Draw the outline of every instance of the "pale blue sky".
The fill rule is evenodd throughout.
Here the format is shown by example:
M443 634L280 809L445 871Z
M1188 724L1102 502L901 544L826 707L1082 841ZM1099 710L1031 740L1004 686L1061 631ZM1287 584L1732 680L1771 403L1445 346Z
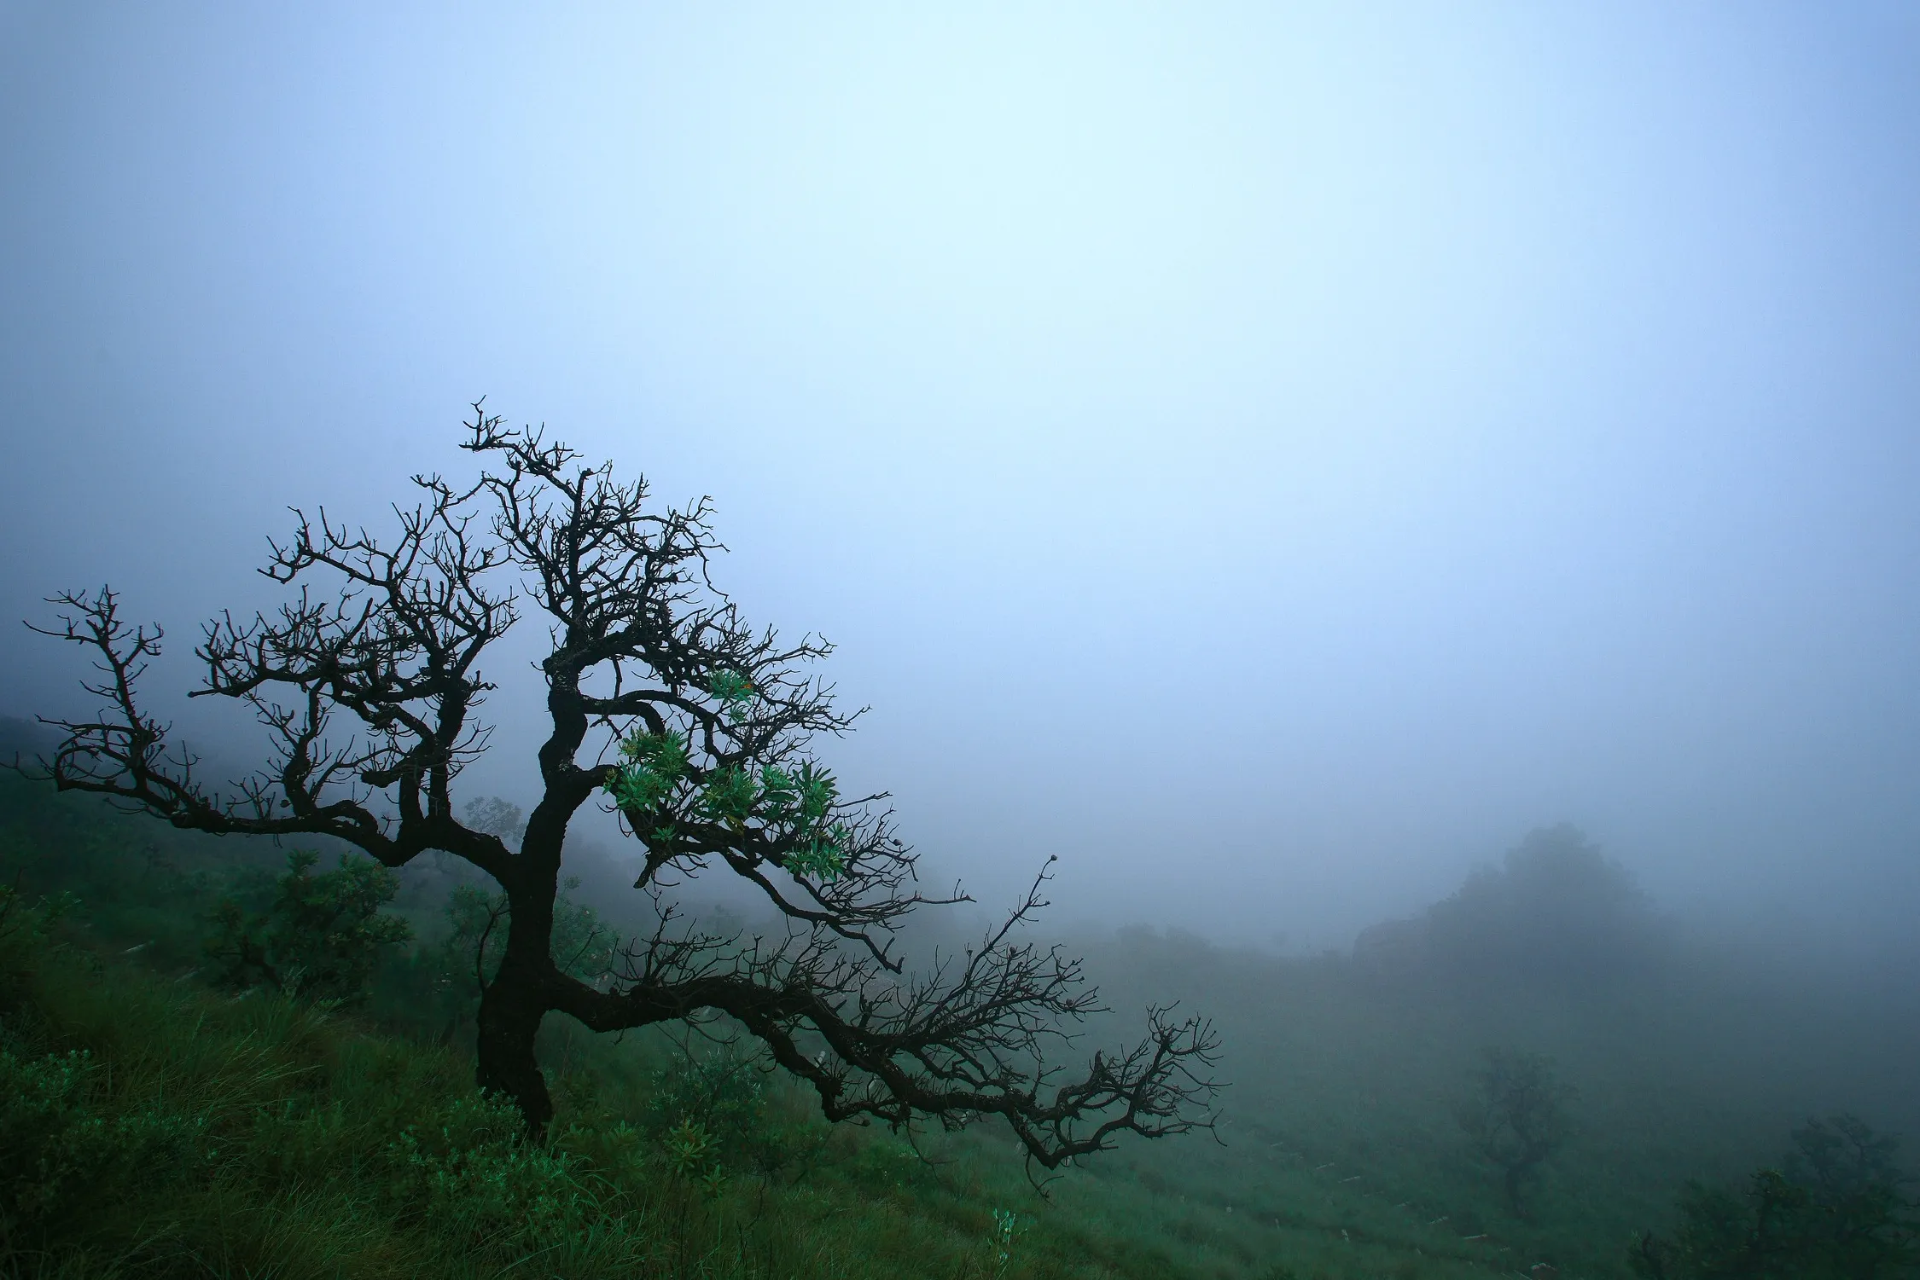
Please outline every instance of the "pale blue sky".
M7 436L0 614L40 617L39 595L108 578L184 640L212 608L262 598L248 571L291 502L376 517L414 469L458 468L457 418L473 396L650 475L663 499L712 493L733 554L721 573L753 617L841 642L831 673L872 716L837 753L849 775L896 792L904 828L935 861L995 893L1050 851L1063 855L1059 912L1338 943L1366 920L1423 902L1542 822L1578 821L1671 902L1722 893L1744 910L1783 900L1829 921L1896 926L1920 899L1920 10L1897 4L736 6L94 5L8 2L0 3L0 389ZM17 629L0 633L0 712L66 706L71 658ZM509 753L536 702L525 681L496 698ZM512 792L525 759L475 780Z

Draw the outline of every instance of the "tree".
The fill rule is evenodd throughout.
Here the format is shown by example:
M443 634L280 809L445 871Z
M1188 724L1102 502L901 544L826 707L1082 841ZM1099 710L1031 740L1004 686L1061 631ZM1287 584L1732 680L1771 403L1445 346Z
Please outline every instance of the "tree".
M1426 912L1427 944L1434 959L1474 980L1518 978L1575 987L1590 986L1643 970L1659 955L1660 925L1651 903L1625 868L1610 860L1576 828L1565 824L1535 830L1507 854L1501 867L1476 871L1458 891Z
M537 429L511 429L476 403L461 446L481 460L479 479L459 487L438 475L413 477L420 496L390 541L298 510L291 539L272 543L263 574L295 591L275 613L213 619L196 651L206 675L197 693L248 704L276 742L266 768L221 794L200 782L191 752L169 745L167 726L140 710L135 687L162 640L160 628L127 624L112 589L54 597L66 611L49 633L91 649L101 676L83 686L105 703L93 721L51 721L66 737L41 768L62 789L101 793L186 828L221 834L337 837L391 868L434 850L463 859L495 882L506 900L505 940L479 1000L477 1083L512 1099L537 1134L553 1114L534 1039L545 1015L558 1011L599 1032L634 1028L718 1011L763 1042L779 1065L812 1086L828 1119L934 1120L949 1127L997 1115L1013 1128L1029 1160L1047 1168L1109 1146L1121 1131L1154 1137L1209 1126L1216 1036L1206 1020L1152 1007L1145 1039L1120 1052L1096 1051L1083 1074L1068 1077L1052 1058L1099 1003L1076 958L1024 939L1023 927L1044 904L1045 867L1004 921L976 946L910 974L900 955L897 932L915 908L968 900L918 891L915 854L897 835L882 795L846 799L809 744L852 727L825 683L805 671L830 645L752 628L708 576L716 551L709 501L655 510L643 479L625 483ZM552 644L541 663L547 720L536 753L542 790L515 848L488 822L459 819L453 789L462 769L488 747L481 660L528 606L546 617ZM596 983L566 971L554 952L555 908L568 823L599 796L645 851L636 887L653 897L658 926L625 944L612 972ZM671 901L677 885L714 868L750 882L786 923L778 937L707 932L683 920Z
M1485 1067L1475 1074L1476 1092L1457 1109L1457 1118L1479 1154L1500 1169L1510 1210L1519 1218L1529 1217L1523 1196L1525 1185L1541 1165L1564 1145L1572 1130L1566 1106L1577 1094L1558 1080L1551 1057L1504 1048L1489 1050Z
M1496 865L1476 869L1456 891L1410 919L1386 921L1363 930L1355 939L1352 955L1357 969L1370 977L1395 982L1418 980L1465 981L1482 990L1489 984L1557 987L1569 991L1590 990L1657 973L1670 956L1668 927L1630 873L1569 824L1534 829Z

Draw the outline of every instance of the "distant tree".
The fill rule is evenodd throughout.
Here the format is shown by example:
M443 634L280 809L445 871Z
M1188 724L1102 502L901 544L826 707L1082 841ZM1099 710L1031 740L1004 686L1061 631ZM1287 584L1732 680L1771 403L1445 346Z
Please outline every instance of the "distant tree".
M1146 1039L1123 1052L1097 1052L1077 1079L1053 1063L1057 1041L1098 1006L1075 958L1023 939L1048 873L978 945L911 977L896 948L896 931L916 907L966 900L918 891L915 854L897 837L879 795L848 799L808 743L853 723L803 666L830 652L824 641L753 630L708 577L716 542L706 499L684 510L651 506L644 481L624 482L536 430L511 430L476 406L463 444L486 468L472 485L416 476L421 498L385 544L358 527L303 515L262 572L298 591L272 615L215 618L196 652L207 672L199 691L250 705L278 745L267 767L226 795L208 789L135 693L161 632L127 624L111 589L55 597L68 611L49 633L91 649L101 676L86 686L106 704L94 720L54 721L66 738L42 766L60 788L100 793L184 827L217 833L336 837L391 868L436 849L465 860L500 886L505 940L483 982L477 1017L478 1084L512 1099L537 1133L554 1111L534 1045L543 1018L558 1011L597 1031L619 1031L719 1011L763 1042L779 1065L813 1086L827 1118L932 1119L951 1127L991 1114L1010 1124L1030 1160L1048 1168L1109 1146L1121 1131L1156 1137L1208 1124L1215 1036L1206 1021L1150 1008ZM463 822L452 796L460 771L489 745L476 711L491 689L479 665L528 604L545 617L552 643L540 663L548 725L535 753L542 789L515 847L486 815ZM645 851L636 887L653 897L658 927L627 945L599 982L569 972L553 938L568 823L599 796ZM714 868L751 884L788 923L781 936L742 938L685 925L670 902L675 886Z
M398 881L393 871L365 858L343 855L336 870L313 874L320 855L304 849L290 853L287 872L278 880L276 896L264 914L249 914L236 899L226 898L215 907L216 935L205 946L218 982L237 987L264 985L292 996L330 999L353 1005L364 999L381 951L412 937L407 922L381 910L397 893Z
M1895 1162L1897 1139L1876 1135L1855 1116L1837 1115L1792 1131L1792 1146L1781 1167L1756 1170L1741 1193L1691 1182L1677 1199L1678 1222L1670 1237L1644 1232L1629 1251L1634 1272L1648 1280L1707 1280L1710 1276L1750 1280L1888 1280L1920 1274L1914 1204L1902 1193L1907 1181Z
M1506 855L1502 866L1477 872L1454 894L1431 907L1426 915L1425 944L1442 966L1482 977L1519 976L1579 984L1612 977L1647 961L1658 931L1652 904L1623 867L1608 858L1575 827L1564 824L1535 830Z
M1456 1108L1456 1117L1471 1141L1475 1151L1499 1170L1508 1206L1517 1218L1530 1216L1523 1193L1540 1166L1563 1147L1573 1131L1567 1106L1578 1094L1558 1080L1552 1058L1508 1048L1489 1049L1484 1066L1474 1074L1474 1092Z
M525 834L527 825L525 813L520 807L496 795L471 799L464 807L465 824L477 832L498 837L511 849L517 850Z
M1814 1118L1790 1133L1791 1146L1784 1162L1785 1175L1794 1183L1806 1187L1819 1203L1836 1206L1875 1187L1901 1188L1908 1180L1896 1161L1900 1141L1896 1135L1878 1135L1854 1114L1842 1113L1823 1119Z

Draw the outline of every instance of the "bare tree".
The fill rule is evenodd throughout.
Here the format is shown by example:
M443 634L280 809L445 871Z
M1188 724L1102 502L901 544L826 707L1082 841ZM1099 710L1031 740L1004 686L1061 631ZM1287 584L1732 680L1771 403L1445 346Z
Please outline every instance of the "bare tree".
M1530 1216L1523 1195L1526 1183L1545 1162L1563 1147L1573 1132L1566 1106L1578 1096L1575 1090L1559 1081L1552 1058L1505 1047L1488 1050L1484 1068L1475 1073L1475 1094L1457 1107L1456 1116L1478 1153L1501 1171L1509 1209L1522 1220Z
M42 767L61 789L102 793L184 827L221 834L336 836L393 868L431 850L460 857L497 882L507 901L505 946L480 998L477 1082L512 1098L537 1133L553 1113L534 1043L542 1018L556 1010L604 1032L722 1012L756 1035L784 1068L812 1085L828 1118L874 1117L901 1126L929 1117L950 1128L993 1114L1010 1124L1030 1160L1048 1168L1109 1146L1122 1131L1154 1137L1210 1126L1215 1035L1206 1020L1150 1008L1146 1038L1127 1050L1095 1052L1082 1075L1067 1076L1052 1058L1098 1004L1077 959L1023 938L1048 873L982 942L915 975L901 961L896 933L916 907L967 900L920 894L914 853L897 837L882 795L845 799L808 744L850 728L829 687L804 669L831 649L811 635L793 644L750 626L708 576L716 542L706 498L685 509L654 509L644 481L621 482L537 429L510 429L476 403L461 446L483 460L471 486L416 475L420 497L390 542L296 509L293 537L273 544L264 574L295 592L275 613L211 621L196 652L207 669L201 695L246 702L276 740L268 766L222 795L195 777L195 760L136 704L136 682L162 641L160 629L127 624L114 591L63 594L57 636L90 648L102 677L84 686L105 704L94 721L52 721L67 737ZM515 848L488 822L456 817L453 783L490 736L475 713L489 689L478 663L529 603L547 619L552 645L542 663L549 728L536 753L543 788ZM659 922L597 983L568 972L553 956L555 902L568 823L598 796L646 850L636 888L653 896ZM688 926L671 906L672 889L712 867L750 881L787 923L776 936L724 936Z

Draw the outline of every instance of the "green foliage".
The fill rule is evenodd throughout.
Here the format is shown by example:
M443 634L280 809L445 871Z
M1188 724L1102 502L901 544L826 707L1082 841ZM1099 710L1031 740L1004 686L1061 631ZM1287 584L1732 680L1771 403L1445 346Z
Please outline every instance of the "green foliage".
M1715 1276L1746 1280L1888 1280L1920 1274L1920 1227L1913 1214L1915 1205L1900 1193L1905 1180L1894 1163L1897 1140L1876 1134L1854 1116L1840 1115L1794 1130L1784 1172L1769 1167L1754 1172L1742 1193L1691 1182L1677 1200L1678 1223L1669 1239L1644 1232L1629 1254L1635 1273L1650 1280L1705 1280Z
M766 1111L764 1075L770 1069L759 1054L743 1050L737 1042L727 1042L706 1053L681 1052L654 1073L648 1111L658 1129L690 1121L709 1134L713 1142L735 1146L745 1142L762 1127Z
M511 1240L545 1246L578 1232L599 1213L600 1205L584 1161L562 1148L529 1142L518 1112L508 1100L471 1095L453 1098L433 1127L408 1126L394 1143L390 1153L400 1168L398 1190L435 1230L471 1247Z
M649 811L665 805L686 773L689 759L689 744L685 735L676 730L659 734L640 732L623 739L620 749L623 765L616 769L607 788L621 809L631 814Z
M844 826L836 825L826 832L809 838L787 857L787 868L791 873L829 883L838 877L845 869L850 832Z
M1693 962L1670 983L1614 1002L1562 987L1521 990L1465 984L1415 991L1362 978L1341 958L1242 954L1143 929L1087 949L1111 1004L1206 994L1231 1026L1233 1110L1223 1141L1132 1144L1098 1167L1064 1171L1039 1218L1016 1152L992 1133L920 1134L928 1161L889 1133L824 1124L813 1097L778 1072L733 1072L716 1049L688 1059L655 1032L592 1038L551 1017L541 1035L560 1110L544 1148L522 1145L474 1094L463 1048L438 1049L430 984L452 965L472 984L490 898L468 886L461 926L444 875L409 871L396 902L425 940L412 963L387 962L368 1005L342 1012L261 990L237 1002L202 985L198 903L226 889L236 863L265 876L247 905L266 910L285 852L138 825L89 800L0 781L0 884L24 872L22 893L0 892L0 1046L13 1056L0 1100L11 1126L48 1109L17 1100L64 1096L67 1162L98 1177L63 1177L38 1226L0 1246L0 1275L205 1275L434 1280L494 1275L736 1280L986 1280L999 1260L997 1208L1030 1224L1009 1253L1008 1280L1457 1280L1498 1275L1616 1280L1630 1272L1622 1243L1669 1207L1682 1169L1727 1181L1732 1224L1753 1224L1749 1170L1805 1096L1855 1096L1911 1126L1897 1099L1861 1091L1860 1080L1905 1081L1879 1057L1913 1019L1900 991L1788 987L1744 955L1717 971ZM1529 1186L1530 1221L1505 1214L1498 1181L1465 1152L1452 1103L1482 1044L1516 1041L1551 1051L1584 1086L1579 1160ZM1780 1175L1816 1200L1823 1178L1844 1189L1850 1168L1894 1172L1892 1147L1833 1118L1798 1130ZM40 1186L15 1155L42 1118L0 1135L0 1177ZM805 815L799 787L763 776L758 811ZM152 1153L92 1163L99 1134ZM189 1143L142 1145L145 1115ZM87 1055L72 1090L58 1082L73 1051ZM1679 1244L1677 1212L1655 1247Z
M73 1224L136 1183L149 1190L203 1169L209 1157L203 1123L154 1104L133 1111L103 1115L92 1106L101 1090L101 1069L88 1051L76 1050L31 1058L0 1050L0 1194L0 1246L17 1247L44 1239L48 1233Z
M31 904L26 901L16 885L0 884L0 946L4 946L10 954L7 959L17 964L23 952L43 940L62 919L81 909L81 900L70 892L61 892Z
M690 1116L683 1118L663 1135L663 1145L670 1167L681 1176L690 1180L696 1179L717 1165L713 1158L714 1139L702 1124Z
M816 1155L825 1136L825 1124L806 1115L782 1115L773 1107L767 1084L773 1069L763 1054L729 1039L700 1053L683 1047L651 1074L643 1118L644 1130L660 1143L670 1166L684 1179L714 1184L730 1170L771 1175Z
M805 761L791 771L776 767L767 769L763 776L765 808L770 821L793 825L818 824L830 810L837 796L837 784L829 772L810 761Z
M837 797L837 784L830 773L810 762L803 762L794 770L768 769L764 778L764 808L770 821L800 832L796 846L786 857L786 868L790 873L830 883L844 872L853 834L844 824L826 822Z
M0 1237L0 1275L125 1275L462 1278L507 1274L651 1280L888 1280L908 1274L980 1278L978 1243L986 1209L905 1159L894 1144L819 1124L839 1151L805 1183L768 1179L728 1149L780 1127L765 1067L721 1050L658 1077L671 1105L648 1107L656 1080L649 1076L635 1124L625 1122L584 1075L559 1091L568 1108L543 1143L528 1142L516 1112L471 1092L467 1067L445 1053L377 1038L339 1018L270 991L240 1002L117 964L75 969L45 951L30 993L38 1035L86 1042L81 1050L9 1052L0 1061L0 1179L5 1184L7 1233ZM1024 1276L1092 1277L1075 1259L1084 1245L1068 1240L1029 1250ZM1100 1276L1163 1280L1188 1273L1149 1265L1102 1269ZM632 1059L604 1040L586 1042L606 1067ZM647 1136L655 1115L682 1112L658 1139ZM1021 1185L1013 1167L995 1197Z
M755 691L751 682L741 673L723 669L713 673L709 679L708 692L723 704L724 714L735 723L744 721L750 713Z
M362 857L343 855L336 870L316 875L312 871L319 855L298 849L288 856L288 872L279 879L277 894L265 914L250 914L232 897L217 904L214 918L219 931L205 946L219 982L238 989L260 983L294 996L357 1003L366 998L368 983L383 950L410 939L412 930L404 920L381 911L396 895L399 881L391 870Z
M760 789L751 771L739 766L730 766L714 771L701 794L701 811L704 816L738 827L753 815Z
M690 816L740 830L752 822L790 843L782 864L790 873L822 881L832 881L845 872L854 836L849 826L830 820L838 795L837 783L829 771L809 760L790 768L772 765L757 772L749 765L727 765L709 773L692 798ZM685 735L674 730L659 735L641 730L621 741L622 764L615 769L605 787L654 850L672 853L681 829L672 818L681 797L681 785L689 776L689 746ZM729 706L741 706L751 689L716 678L716 697L721 686L731 691Z

